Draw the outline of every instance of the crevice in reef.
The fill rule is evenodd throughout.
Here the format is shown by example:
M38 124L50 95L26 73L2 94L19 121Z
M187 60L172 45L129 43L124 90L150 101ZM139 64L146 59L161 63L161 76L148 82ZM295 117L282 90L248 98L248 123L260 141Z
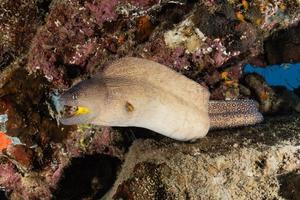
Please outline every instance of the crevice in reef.
M13 61L14 57L13 53L11 52L5 52L1 54L0 57L0 70L6 69L4 68L7 66Z
M64 170L64 177L59 181L58 185L58 189L55 193L55 199L61 200L65 200L72 199L72 200L81 199L88 197L91 199L98 199L104 195L107 192L114 182L116 178L116 172L120 162L119 160L105 155L92 155L90 156L85 156L81 158L76 158L72 159L70 166Z
M50 5L52 1L53 0L37 0L36 2L37 10L38 18L42 21L43 21L49 10Z
M1 187L0 190L0 199L3 200L8 200L7 195L6 197L5 191L1 190Z
M51 90L50 84L42 76L29 75L22 65L20 68L13 72L9 81L1 89L0 111L7 114L9 119L6 125L7 131L11 136L19 137L22 141L30 146L36 144L46 146L49 141L60 142L64 140L67 137L69 128L62 131L61 127L58 127L55 119L50 116L48 104L50 100L48 96Z
M274 33L270 37L265 40L264 45L265 57L268 64L274 64L291 63L295 63L300 61L300 23L298 23L298 25L284 29Z
M278 179L280 183L280 188L279 193L283 198L291 200L299 200L300 194L300 173L298 172L289 172L291 173L280 175L278 178Z

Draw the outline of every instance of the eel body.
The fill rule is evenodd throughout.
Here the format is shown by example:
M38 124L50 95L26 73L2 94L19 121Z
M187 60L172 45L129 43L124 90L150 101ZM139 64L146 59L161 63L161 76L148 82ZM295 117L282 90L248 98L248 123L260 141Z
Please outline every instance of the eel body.
M242 126L252 125L263 121L263 115L259 112L258 107L256 102L252 100L242 99L237 100L219 101L209 101L208 105L208 109L210 120L210 130L215 129L220 129L237 127Z
M174 139L185 141L200 138L205 136L210 128L232 127L237 126L254 124L262 121L262 116L258 111L254 102L249 100L238 101L213 101L209 102L209 92L206 88L165 66L149 60L139 58L127 57L119 60L113 63L100 73L89 79L83 81L74 86L62 94L59 99L59 103L63 106L74 106L87 108L90 112L60 119L61 123L68 125L84 123L89 123L97 125L125 127L129 126L146 128Z

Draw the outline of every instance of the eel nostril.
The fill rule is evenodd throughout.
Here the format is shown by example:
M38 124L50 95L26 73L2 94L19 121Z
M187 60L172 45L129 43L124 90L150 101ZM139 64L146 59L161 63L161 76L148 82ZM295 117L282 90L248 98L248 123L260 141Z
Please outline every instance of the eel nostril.
M78 98L78 94L77 93L73 93L72 95L72 99L75 100L79 99Z

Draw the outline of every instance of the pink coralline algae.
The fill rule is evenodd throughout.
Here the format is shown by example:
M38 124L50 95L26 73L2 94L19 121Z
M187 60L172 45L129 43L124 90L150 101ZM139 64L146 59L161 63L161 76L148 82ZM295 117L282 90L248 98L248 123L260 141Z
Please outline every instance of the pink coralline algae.
M116 7L120 1L121 0L103 0L99 1L93 1L92 3L88 2L85 5L85 7L89 9L92 15L96 20L97 24L102 24L106 21L112 21L116 19L117 18L117 14L115 11Z
M124 51L134 51L136 43L145 42L150 36L155 27L150 16L145 15L141 16L137 13L136 9L145 9L158 3L158 1L121 1L117 0L89 1L84 2L73 0L63 2L54 2L45 23L38 31L32 43L28 58L28 71L33 72L40 71L47 79L55 85L60 87L69 85L72 78L92 71L98 66L112 59L116 59L113 54L124 54ZM127 39L132 39L133 36L137 41L132 41ZM119 19L119 15L124 17ZM132 16L134 20L129 20Z
M8 163L6 164L1 164L0 167L0 186L5 187L9 190L15 189L16 185L21 181L21 175L17 173L16 174L16 169L14 165L12 163Z
M87 40L85 44L81 45L79 45L75 47L76 49L73 53L73 55L70 55L70 64L72 64L82 66L85 64L86 60L90 54L91 55L94 52L96 44L96 41L94 40Z
M68 163L66 161L65 163L61 163L57 165L59 166L54 166L55 168L52 172L51 170L47 177L46 178L47 182L49 182L49 185L53 187L54 188L56 187L62 177L63 173L64 173L64 169L65 169Z
M147 7L157 3L157 1L131 1L109 0L87 1L83 3L75 0L64 2L55 2L47 18L46 24L40 28L32 43L29 53L28 68L30 72L41 71L47 79L56 85L63 86L68 85L68 75L76 73L76 71L85 72L96 66L95 58L99 59L103 58L105 50L109 50L110 53L116 53L116 49L111 47L107 49L105 46L108 42L106 38L116 38L109 35L102 35L103 31L111 32L119 26L103 26L110 22L118 20L118 8L127 3L138 6ZM153 27L147 27L147 36L139 34L139 38L148 38L152 31Z
M78 20L83 13L79 11L76 15L75 12L75 6L67 5L63 3L58 3L53 11L49 14L47 24L41 28L36 36L33 41L28 61L28 65L31 71L35 71L40 69L50 81L58 82L57 81L63 82L64 69L59 66L67 62L71 59L75 60L73 57L75 53L76 49L76 45L84 45L85 38L89 37L89 33L83 32L84 29L82 29L85 23L82 20L80 24ZM68 15L74 15L74 21L66 20ZM76 20L78 21L77 26L73 26Z
M93 55L98 47L95 35L95 30L100 30L104 22L115 20L117 15L115 11L118 1L113 1L103 0L105 1L87 2L82 4L78 1L72 0L74 1L62 2L56 2L53 6L53 8L49 14L45 25L39 29L38 33L34 39L29 53L28 66L29 71L34 71L41 70L47 79L58 85L65 85L67 84L65 75L69 69L76 71L76 68L82 71L86 69L87 62L90 56Z
M111 128L107 127L102 129L97 128L93 128L85 130L81 133L75 132L70 135L66 142L66 148L68 153L70 157L79 157L85 154L93 154L98 153L105 154L122 159L124 153L124 149L117 144L122 143L123 137L120 133Z
M188 58L185 53L185 49L180 47L176 48L172 53L171 51L171 55L170 57L175 60L174 61L172 64L172 66L176 69L188 69L190 66L190 61L189 63Z
M130 3L136 6L140 6L146 8L147 8L153 5L158 3L160 1L158 0L129 0Z
M193 52L193 61L199 65L200 66L207 66L209 65L214 67L217 68L221 66L227 61L231 58L239 55L240 51L229 52L227 51L225 46L222 44L222 40L218 38L217 38L213 40L208 39L206 40L207 44L203 47L198 49L194 54Z
M143 53L142 56L149 59L165 65L176 70L177 71L182 71L188 69L191 64L189 61L189 57L186 53L184 48L183 47L179 47L175 49L168 49L163 40L163 39L158 37L159 38L155 38L155 40L150 40L150 42L145 45L145 49L144 49L146 53ZM152 55L148 54L151 53Z

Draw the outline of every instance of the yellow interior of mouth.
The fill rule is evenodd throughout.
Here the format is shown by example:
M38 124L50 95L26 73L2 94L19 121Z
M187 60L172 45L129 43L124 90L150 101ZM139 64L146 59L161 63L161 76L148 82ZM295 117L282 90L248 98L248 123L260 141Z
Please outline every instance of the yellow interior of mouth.
M76 111L75 114L75 115L79 115L86 114L90 113L90 109L88 107L84 107L78 106Z

